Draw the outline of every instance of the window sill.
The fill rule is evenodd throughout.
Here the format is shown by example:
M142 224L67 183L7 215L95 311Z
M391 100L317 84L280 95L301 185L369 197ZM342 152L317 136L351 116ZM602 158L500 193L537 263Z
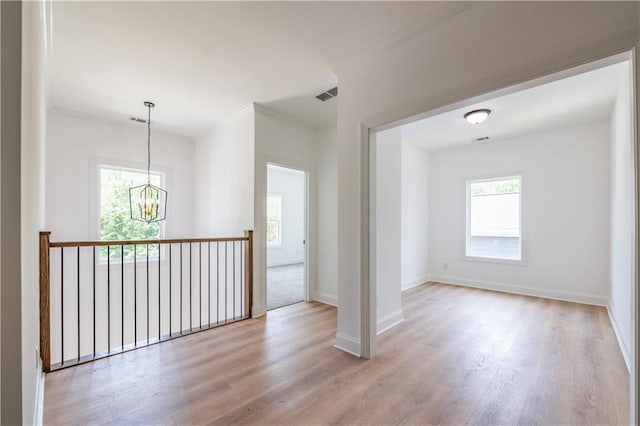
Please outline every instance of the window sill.
M472 256L465 255L462 258L463 261L498 264L518 266L527 266L527 263L525 259L515 260L517 259L496 258L492 257Z

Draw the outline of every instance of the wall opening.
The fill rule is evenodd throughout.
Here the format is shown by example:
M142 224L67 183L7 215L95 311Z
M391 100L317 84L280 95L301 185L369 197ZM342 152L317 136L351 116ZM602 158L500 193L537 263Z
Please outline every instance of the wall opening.
M373 357L378 349L376 336L408 318L402 300L432 286L481 289L541 298L532 300L559 300L567 311L584 312L583 304L607 319L604 332L613 337L604 349L615 355L607 365L635 385L634 340L636 256L635 165L636 146L633 122L633 76L632 55L628 52L430 112L371 130L364 146L368 151L368 231L369 287L368 310L374 318L362 318L374 333L363 333L363 352ZM473 183L512 180L517 177L519 188L492 192L481 202L474 200ZM465 114L478 108L491 110L486 122L476 125L465 121ZM475 318L468 318L469 343L479 330ZM431 306L422 306L423 311L438 312L436 299ZM625 395L626 379L615 383ZM515 314L514 319L524 318L525 312ZM395 300L396 306L386 306Z
M307 252L306 247L307 223L306 219L307 181L306 171L294 169L273 164L267 164L267 187L265 237L267 249L266 275L267 279L267 311L307 300Z

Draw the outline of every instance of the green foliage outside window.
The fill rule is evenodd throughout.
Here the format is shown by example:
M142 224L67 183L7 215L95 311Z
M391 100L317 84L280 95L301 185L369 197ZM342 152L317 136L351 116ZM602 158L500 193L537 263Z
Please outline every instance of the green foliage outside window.
M280 227L281 217L281 199L280 195L268 195L267 198L267 244L273 246L277 246L281 245L281 231Z
M520 178L513 178L513 179L473 182L471 185L471 196L482 195L490 195L501 194L520 193Z
M146 183L147 179L147 173L121 169L100 168L100 240L136 240L157 239L161 238L161 227L159 222L149 224L131 219L129 200L129 188ZM107 260L107 251L111 260L121 260L121 246L111 246L108 250L106 246L101 248L101 256L102 260ZM135 251L138 258L147 256L147 245L137 245ZM125 259L132 259L134 254L134 246L124 246L124 253ZM158 244L148 246L148 257L158 257ZM157 186L161 186L161 176L157 174L151 174L151 183Z

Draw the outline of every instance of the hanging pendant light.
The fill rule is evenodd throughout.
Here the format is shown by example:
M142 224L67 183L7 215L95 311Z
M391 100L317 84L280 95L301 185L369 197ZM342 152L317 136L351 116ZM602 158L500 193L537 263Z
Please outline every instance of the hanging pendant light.
M148 153L147 160L147 184L129 188L131 219L148 223L158 222L166 219L166 211L167 191L152 184L151 183L150 167L151 153L151 108L155 107L154 103L147 101L143 103L148 109L148 118L147 122L148 128L147 149Z

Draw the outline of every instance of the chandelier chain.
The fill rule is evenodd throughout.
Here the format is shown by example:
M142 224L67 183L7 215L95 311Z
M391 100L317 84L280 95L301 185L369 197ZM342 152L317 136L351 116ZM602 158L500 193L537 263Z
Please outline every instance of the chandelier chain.
M148 183L150 183L150 169L151 151L150 153L151 147L150 139L151 127L151 106L149 103L148 108L148 118L147 122L148 126L148 160L147 165Z

